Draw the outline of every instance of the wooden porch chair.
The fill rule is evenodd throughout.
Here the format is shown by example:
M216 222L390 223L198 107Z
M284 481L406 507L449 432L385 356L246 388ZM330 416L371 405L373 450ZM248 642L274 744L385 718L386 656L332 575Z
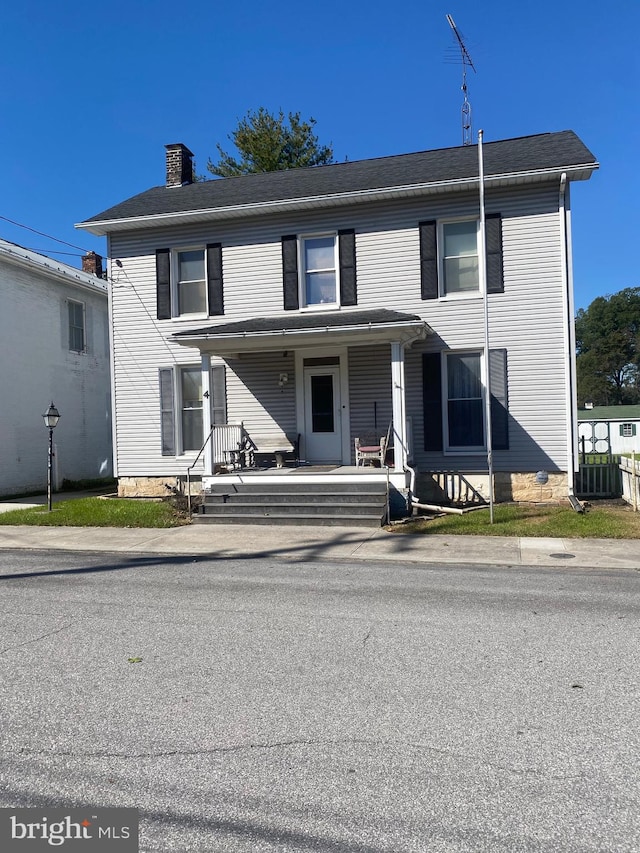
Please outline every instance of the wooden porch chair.
M355 438L355 453L356 467L363 467L367 464L377 465L384 468L387 443L387 437L373 438L364 436Z

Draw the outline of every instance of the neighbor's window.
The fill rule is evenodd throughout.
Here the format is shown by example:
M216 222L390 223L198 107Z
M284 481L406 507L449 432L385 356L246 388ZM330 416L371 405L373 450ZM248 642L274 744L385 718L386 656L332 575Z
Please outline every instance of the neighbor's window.
M83 304L68 299L69 337L69 350L73 352L81 353L85 351L85 310Z
M478 232L478 224L476 219L467 221L442 223L442 295L447 295L479 291Z
M635 434L635 427L633 423L621 423L620 433L622 437L633 437Z
M177 268L177 303L179 315L190 314L207 314L207 304L205 268L205 254L204 249L189 250L177 252L176 264Z
M181 424L182 428L182 451L200 450L203 440L203 409L202 386L202 375L200 366L180 369L181 412L182 416Z
M469 353L448 353L445 359L447 398L447 450L473 450L483 448L485 443L484 432L484 417L481 355L478 351Z
M338 301L337 288L336 239L334 235L303 238L302 243L303 292L303 304L307 306L336 305Z

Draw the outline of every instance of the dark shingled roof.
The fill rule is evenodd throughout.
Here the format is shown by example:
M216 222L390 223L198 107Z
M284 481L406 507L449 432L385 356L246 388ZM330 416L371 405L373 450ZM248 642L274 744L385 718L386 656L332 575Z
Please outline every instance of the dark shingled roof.
M359 311L335 311L317 312L313 314L291 314L274 317L257 317L176 333L173 338L201 336L206 335L211 337L232 335L241 336L246 333L271 333L305 331L309 330L370 325L375 326L400 323L423 322L419 316L386 309L375 309Z
M474 178L478 176L478 153L476 145L426 151L381 158L199 182L181 187L155 187L112 207L85 221L82 225L100 222L193 211L213 210L242 205L253 205L350 193ZM487 143L483 145L485 177L543 170L555 170L584 165L591 169L597 166L595 158L573 131L562 131Z

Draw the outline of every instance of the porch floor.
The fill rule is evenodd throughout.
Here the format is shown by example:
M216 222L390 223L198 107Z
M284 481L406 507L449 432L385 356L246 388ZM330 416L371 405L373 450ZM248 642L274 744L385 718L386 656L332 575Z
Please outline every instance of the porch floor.
M279 469L275 464L254 467L241 468L214 475L215 479L219 479L231 476L235 477L240 475L244 477L279 476L336 475L361 475L366 476L386 474L387 469L371 466L348 466L336 464L324 465L308 463L301 463L300 465L286 464Z

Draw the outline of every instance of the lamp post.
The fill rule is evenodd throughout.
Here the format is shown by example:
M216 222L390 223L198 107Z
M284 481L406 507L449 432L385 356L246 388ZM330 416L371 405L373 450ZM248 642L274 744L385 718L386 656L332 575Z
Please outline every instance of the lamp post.
M47 489L48 511L51 512L52 506L52 477L53 451L53 430L56 426L60 418L60 414L52 402L48 409L43 415L45 425L49 432L48 458L47 481Z

